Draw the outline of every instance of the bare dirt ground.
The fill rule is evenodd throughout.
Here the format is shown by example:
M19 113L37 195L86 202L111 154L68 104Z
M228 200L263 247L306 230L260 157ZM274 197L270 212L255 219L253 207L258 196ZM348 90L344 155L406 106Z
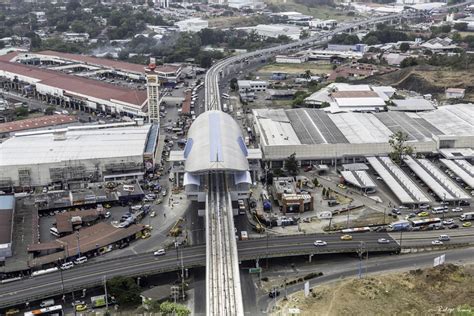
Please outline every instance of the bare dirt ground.
M283 72L293 74L303 74L306 70L310 70L314 74L326 74L332 71L332 64L320 63L322 64L314 63L290 64L283 64L275 63L273 64L269 64L264 66L257 71L264 73L279 72Z
M465 100L474 101L474 72L472 68L464 70L454 70L437 67L423 66L419 66L402 69L398 71L380 76L376 76L363 80L362 82L382 84L383 85L391 85L399 89L403 89L415 91L422 94L432 94L437 96L443 100L446 88L466 88L466 93Z
M408 272L374 276L358 279L343 280L326 285L315 287L306 299L301 291L291 295L287 301L281 300L278 304L277 310L271 314L276 315L288 315L288 308L300 308L300 315L417 315L474 315L474 265L462 267L451 264L447 264L433 268L412 270Z

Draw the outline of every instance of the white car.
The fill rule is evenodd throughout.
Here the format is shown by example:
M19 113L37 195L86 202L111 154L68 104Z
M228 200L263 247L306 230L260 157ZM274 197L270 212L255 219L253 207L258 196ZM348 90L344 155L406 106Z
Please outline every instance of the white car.
M321 240L317 240L313 243L315 247L316 246L326 246L327 244L327 242Z
M161 256L166 254L166 253L165 249L160 249L154 252L154 256Z
M463 212L463 208L459 207L455 207L457 208L454 208L450 211L455 212Z
M383 238L381 238L376 241L380 244L386 244L390 243L390 240Z
M452 219L447 219L449 220L444 220L443 223L443 225L447 225L446 226L454 224L454 220Z
M434 240L430 243L433 245L441 245L444 243L442 241L438 240Z
M111 216L111 212L109 211L108 210L105 214L105 218L110 218Z

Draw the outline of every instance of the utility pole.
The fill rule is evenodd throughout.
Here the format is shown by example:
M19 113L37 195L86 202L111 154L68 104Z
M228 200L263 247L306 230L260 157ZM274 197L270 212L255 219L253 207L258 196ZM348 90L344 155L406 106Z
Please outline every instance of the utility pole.
M79 231L76 231L77 245L78 259L81 255L80 246L80 238Z
M108 311L108 295L106 281L106 275L104 275L103 280L104 285L105 299L106 307L106 311Z
M400 251L402 248L402 241L403 233L403 229L401 229L400 232L400 240L399 238Z
M269 237L268 230L266 230L266 266L267 270L269 266L268 263L268 258L269 242Z
M184 302L185 297L184 284L184 277L185 279L184 270L184 265L182 253L182 249L181 252L181 282L182 280L181 284L182 298Z

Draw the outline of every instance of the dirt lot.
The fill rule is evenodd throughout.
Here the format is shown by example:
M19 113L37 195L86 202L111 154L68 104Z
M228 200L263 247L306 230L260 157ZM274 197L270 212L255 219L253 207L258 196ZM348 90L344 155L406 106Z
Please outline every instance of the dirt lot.
M274 64L270 64L260 68L258 72L266 73L277 72L285 72L291 74L303 74L306 70L310 70L314 74L329 74L332 70L332 65L330 64L305 63L299 64L280 64L276 63Z
M290 296L288 301L279 301L278 310L272 315L287 315L288 308L296 307L301 310L301 315L436 315L474 315L474 266L461 267L450 264L434 268L413 270L409 272L367 277L368 278L344 280L334 283L313 288L309 297L305 298L301 291ZM456 308L467 311L463 313L455 313Z
M265 0L264 2L267 4L277 6L280 10L278 11L294 11L299 12L305 15L309 15L321 19L334 19L339 21L351 19L351 17L348 17L346 13L334 8L327 6L323 5L316 7L312 8L301 4L296 3L292 0Z
M445 89L450 87L457 88L466 88L466 93L465 100L474 101L474 73L471 69L464 71L454 71L450 69L445 69L437 67L422 66L418 67L408 68L384 75L372 77L360 82L375 83L385 85L391 85L399 89L403 89L415 91L422 94L430 93L438 97L442 100L444 96Z

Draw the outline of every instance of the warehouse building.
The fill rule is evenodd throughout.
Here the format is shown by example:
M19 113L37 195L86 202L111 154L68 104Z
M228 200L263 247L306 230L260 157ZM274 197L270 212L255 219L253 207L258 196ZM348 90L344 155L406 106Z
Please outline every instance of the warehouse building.
M0 187L5 188L19 187L28 188L55 184L62 187L66 187L73 183L90 182L98 182L119 179L141 179L146 169L145 164L154 165L154 158L147 151L157 147L151 145L157 142L158 130L154 125L140 125L136 123L120 123L116 124L71 127L55 130L20 133L0 144Z
M77 119L75 116L65 115L46 115L46 116L30 118L26 119L8 122L0 124L0 138L4 138L9 137L18 132L23 131L29 130L29 131L45 129L63 127L77 123Z
M281 167L285 159L294 153L302 165L317 164L328 162L333 163L337 161L348 162L364 161L366 156L385 155L392 151L388 142L391 135L399 130L408 134L408 141L419 153L431 153L446 148L474 148L474 108L472 104L445 105L432 111L416 113L394 112L368 113L329 113L322 110L305 108L284 110L280 109L273 110L263 109L253 110L254 118L254 129L263 152L264 158L274 167Z

